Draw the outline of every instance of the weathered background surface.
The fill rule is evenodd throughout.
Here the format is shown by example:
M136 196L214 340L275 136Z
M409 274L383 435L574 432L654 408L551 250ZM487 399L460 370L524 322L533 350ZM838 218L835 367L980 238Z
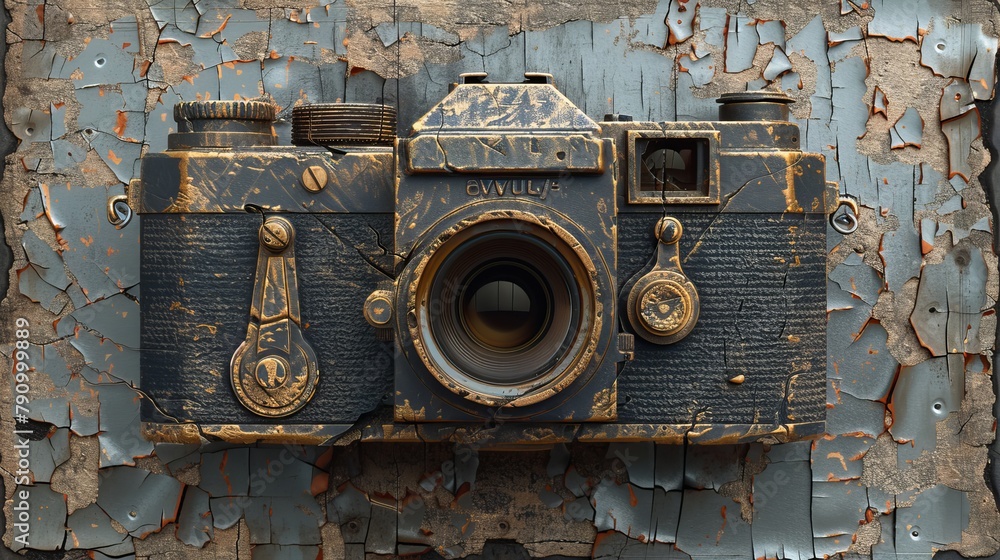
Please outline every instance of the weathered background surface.
M988 192L989 138L1000 15L995 1L830 0L805 2L694 0L603 2L422 1L142 0L9 0L4 117L20 144L6 159L0 206L14 261L7 298L0 305L0 342L8 372L16 317L30 320L32 513L29 556L45 558L230 558L332 558L424 553L429 557L506 556L810 558L837 555L925 558L943 549L981 557L1000 548L1000 519L990 487L994 432L992 360L996 328L997 269ZM779 446L672 447L648 444L571 446L523 453L477 451L475 445L419 446L368 444L334 448L152 445L138 436L138 226L115 230L105 219L105 202L136 174L143 151L164 150L175 101L271 96L289 117L293 104L309 101L379 101L398 104L402 131L442 95L460 72L484 70L500 80L518 78L525 70L551 72L564 93L594 118L613 111L651 120L712 119L720 92L765 87L783 89L799 101L792 107L807 149L828 155L828 176L863 204L860 231L844 238L830 230L828 435L818 441ZM7 498L16 493L11 391L0 391L0 452ZM19 550L11 524L12 502L7 502L5 544Z

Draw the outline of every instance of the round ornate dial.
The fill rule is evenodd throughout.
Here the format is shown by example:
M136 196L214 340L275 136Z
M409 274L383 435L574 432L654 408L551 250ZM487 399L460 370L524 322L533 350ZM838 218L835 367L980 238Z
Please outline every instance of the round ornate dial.
M675 334L685 326L690 318L691 312L691 297L683 287L675 282L668 280L659 280L648 286L642 293L637 302L637 309L638 315L646 329L664 336Z

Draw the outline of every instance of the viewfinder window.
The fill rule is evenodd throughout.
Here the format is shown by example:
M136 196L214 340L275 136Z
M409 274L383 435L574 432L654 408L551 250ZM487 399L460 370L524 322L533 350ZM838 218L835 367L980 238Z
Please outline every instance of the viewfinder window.
M640 163L640 189L644 194L656 192L669 192L673 196L684 196L686 192L699 196L708 196L708 148L706 139L650 139L638 141L641 150Z
M714 130L634 130L628 131L628 175L629 193L628 202L635 204L717 204L719 200L719 164L718 159L719 132Z

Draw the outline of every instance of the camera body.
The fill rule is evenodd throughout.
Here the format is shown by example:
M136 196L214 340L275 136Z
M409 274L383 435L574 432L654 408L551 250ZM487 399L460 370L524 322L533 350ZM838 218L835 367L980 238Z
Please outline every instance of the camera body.
M784 441L822 434L826 409L826 220L837 206L837 188L825 181L823 155L800 151L797 126L787 121L787 97L757 91L723 96L718 122L637 122L616 114L596 123L561 94L546 75L527 75L524 83L489 83L479 74L465 76L444 99L414 124L409 137L395 139L394 111L382 106L339 104L298 106L293 113L293 146L277 146L271 126L275 109L261 101L185 103L174 108L179 131L170 135L168 151L143 158L141 178L129 188L130 205L141 214L142 417L145 436L160 441L220 440L321 443L354 440L442 440L484 436L500 444L649 439L664 442L728 443L757 440Z

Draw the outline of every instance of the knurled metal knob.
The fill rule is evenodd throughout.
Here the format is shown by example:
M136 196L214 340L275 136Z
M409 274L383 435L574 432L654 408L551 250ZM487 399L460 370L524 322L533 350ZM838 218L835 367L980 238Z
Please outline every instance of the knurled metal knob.
M390 292L383 290L377 290L368 297L364 305L363 311L365 319L373 326L380 328L387 327L392 319L393 311L392 297Z
M276 116L276 107L269 103L261 101L236 100L228 101L217 100L215 101L205 101L183 102L176 104L174 108L174 117L177 122L196 120L240 120L261 121L272 122Z
M177 124L177 131L168 136L168 148L172 150L199 148L230 148L275 145L277 140L272 124L276 116L276 107L268 102L260 101L196 101L179 103L174 106L174 117Z
M393 319L393 301L392 294L389 290L379 289L372 293L366 300L363 307L363 314L368 323L375 328L377 339L386 342L392 340L393 333L391 322Z
M329 104L310 104L292 108L292 143L298 146L336 146L367 145L390 146L394 143L396 135L396 108L387 105L355 103L333 103Z

